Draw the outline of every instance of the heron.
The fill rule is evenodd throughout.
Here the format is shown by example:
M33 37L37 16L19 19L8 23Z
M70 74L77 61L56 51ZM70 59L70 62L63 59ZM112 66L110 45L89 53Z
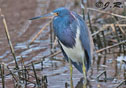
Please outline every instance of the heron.
M89 69L91 65L92 55L92 51L91 34L85 22L82 17L75 12L71 11L68 9L64 7L59 7L61 8L58 8L49 13L44 15L31 18L30 20L32 20L40 18L51 18L52 20L54 33L56 36L58 40L58 44L60 45L60 48L64 56L66 61L70 63L70 70L71 80L72 78L72 69L73 71L72 65L74 65L77 70L82 73L83 73L85 81L87 78L87 72Z

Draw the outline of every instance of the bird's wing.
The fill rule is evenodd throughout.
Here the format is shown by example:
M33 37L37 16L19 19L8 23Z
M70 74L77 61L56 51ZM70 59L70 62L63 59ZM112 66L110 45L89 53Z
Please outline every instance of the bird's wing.
M72 63L81 73L83 72L82 69L82 63L78 62L77 64L77 62L73 62L71 59L72 58L68 58L68 57L61 45L60 43L62 43L65 47L69 48L73 48L73 46L71 47L65 46L70 44L68 44L68 42L70 43L71 43L71 40L69 40L68 35L67 33L67 37L68 38L64 38L67 39L65 42L64 40L64 42L59 39L58 42L60 46L61 49L66 61L69 62L69 60L68 59L70 59ZM74 24L77 24L77 21L73 21L69 26L70 27L68 27L72 34L73 35L69 35L70 39L75 40L76 29L77 29L76 25ZM75 44L71 44L69 45L74 45ZM68 33L70 32L66 32ZM66 41L67 41L68 41L67 43ZM65 36L64 35L64 37L65 37Z
M60 48L65 58L64 58L68 63L68 60L69 62L68 57L64 51L60 43L59 43L59 39L58 41L59 45L60 45Z
M80 62L79 64L75 62L74 62L70 59L73 65L82 73L83 72L82 69L82 64ZM64 51L62 47L59 42L58 40L58 42L59 44L62 52L65 58L64 59L68 62L70 61L67 59L69 59L67 55Z
M91 63L92 56L93 50L93 45L92 47L93 43L92 45L92 39L91 34L87 26L82 17L77 14L78 13L73 12L71 13L77 18L76 21L77 19L80 26L80 39L82 44L82 48L83 47L85 51L86 60L87 64L86 62L87 66L87 70L88 69Z

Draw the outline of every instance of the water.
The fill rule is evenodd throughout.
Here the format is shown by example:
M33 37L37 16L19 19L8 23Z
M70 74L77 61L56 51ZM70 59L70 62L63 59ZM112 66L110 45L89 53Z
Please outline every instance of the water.
M48 82L48 88L65 88L65 83L68 83L68 87L70 88L70 79L69 64L64 62L62 54L57 55L54 60L51 60L51 58L44 58L43 60L43 57L51 54L50 43L50 31L49 27L46 28L40 36L36 39L32 45L28 45L31 40L36 34L43 26L48 20L46 21L40 20L32 21L32 22L25 19L24 18L24 22L23 22L21 27L17 28L12 28L10 33L15 52L17 57L16 56L19 65L21 65L21 57L23 58L25 66L26 65L31 65L31 62L40 62L42 59L43 63L43 70L41 70L41 63L38 63L34 65L37 70L39 70L37 74L38 74L39 77L43 76L47 76ZM97 69L97 64L96 60L95 63L89 71L88 74L88 78L90 82L89 82L92 87L89 88L95 88L99 86L101 87L99 88L114 88L121 82L123 78L123 74L120 74L119 78L113 74L116 74L115 69L116 71L115 64L115 60L117 60L118 71L123 72L126 67L125 66L125 62L121 63L119 63L126 60L126 56L120 56L114 59L112 55L108 55L107 58L107 64L105 65L100 65L99 72ZM8 46L7 39L6 41L5 35L3 35L1 34L5 32L1 32L0 43L1 44L0 49L0 61L5 64L11 66L9 67L14 67L15 63L12 56L11 52ZM34 11L35 15L33 16L39 16L39 15L47 13L55 8L59 7L60 6L64 6L64 4L61 3L54 0L37 0L36 7L36 8ZM82 82L80 81L83 76L83 75L74 68L73 73L73 79L74 87L81 85ZM12 79L11 81L12 77L9 75L5 77L6 81L6 85L12 88L13 88ZM105 69L107 72L107 82L104 81L104 76L101 76L99 81L96 80L98 75L104 71ZM71 7L73 8L74 7L74 3L70 3L73 1L69 0L64 2L69 3L65 6L69 8ZM31 87L35 86L33 84L29 84L30 88ZM33 74L31 70L30 72L32 74ZM103 60L103 56L101 59ZM29 16L27 19L30 18ZM60 1L63 2L63 1L64 0ZM59 48L56 49L59 50ZM49 6L51 5L52 7ZM13 32L14 29L14 34ZM103 62L102 60L101 63ZM121 65L121 70L120 68ZM35 78L34 81L35 83ZM1 83L0 86L1 88Z

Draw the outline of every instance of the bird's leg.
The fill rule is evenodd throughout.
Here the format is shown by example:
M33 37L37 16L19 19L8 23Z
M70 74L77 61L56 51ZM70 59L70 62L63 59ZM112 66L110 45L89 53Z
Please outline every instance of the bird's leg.
M87 84L87 78L86 69L83 58L82 60L83 64L82 70L83 70L84 82L83 88L86 88Z
M73 69L72 64L70 59L69 59L70 71L70 78L71 84L71 88L73 88L73 84L72 75Z

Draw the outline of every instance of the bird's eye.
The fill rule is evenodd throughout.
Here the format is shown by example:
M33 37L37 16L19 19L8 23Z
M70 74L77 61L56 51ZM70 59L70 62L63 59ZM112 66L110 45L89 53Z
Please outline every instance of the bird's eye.
M56 12L57 16L59 15L58 11L57 14Z
M60 14L57 12L53 14L56 16L58 16Z

